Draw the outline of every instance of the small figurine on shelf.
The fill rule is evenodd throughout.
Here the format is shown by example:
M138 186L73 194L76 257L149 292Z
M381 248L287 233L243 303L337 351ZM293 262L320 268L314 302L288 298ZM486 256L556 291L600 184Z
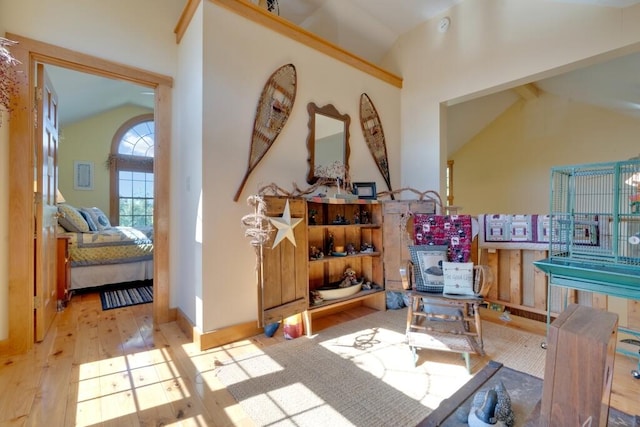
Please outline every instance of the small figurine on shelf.
M349 222L343 215L337 214L334 221L333 220L333 224L340 225L348 225L349 223Z
M361 219L360 217L361 223L362 224L369 224L370 222L369 213L367 210L363 210L361 213Z
M360 224L360 213L356 211L354 214L353 219L353 223L356 224Z
M309 253L309 258L312 260L317 260L322 259L324 258L324 254L318 247L314 246L310 246Z
M348 243L346 246L346 251L347 255L354 255L357 253L355 247L356 246L352 243Z
M316 225L316 216L318 212L314 209L310 209L309 212L309 225Z
M315 290L311 290L310 293L310 300L312 305L317 305L322 303L323 301L323 299L320 293L321 292L319 292Z
M344 272L343 275L343 279L341 283L339 284L339 288L343 288L358 284L358 281L355 270L350 267L347 267Z
M334 237L332 233L329 233L328 241L327 244L327 248L326 253L330 255L331 254L334 252Z
M360 251L362 253L373 253L375 250L374 246L370 243L364 242L366 243L362 243Z

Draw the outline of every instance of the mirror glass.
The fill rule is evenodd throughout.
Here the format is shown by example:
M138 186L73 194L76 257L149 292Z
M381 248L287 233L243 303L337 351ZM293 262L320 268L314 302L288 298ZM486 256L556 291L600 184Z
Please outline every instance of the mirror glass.
M308 184L314 184L321 178L331 180L327 185L337 185L338 178L343 182L348 179L349 137L349 131L350 117L345 114L340 114L336 108L330 104L320 107L313 103L308 103L309 119L309 134L307 142L309 153L309 171L307 179Z

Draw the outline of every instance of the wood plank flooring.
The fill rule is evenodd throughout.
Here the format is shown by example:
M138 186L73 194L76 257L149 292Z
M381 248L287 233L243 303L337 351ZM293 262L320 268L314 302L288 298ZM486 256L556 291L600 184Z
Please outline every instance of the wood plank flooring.
M45 340L27 354L8 358L0 358L0 426L146 426L153 425L204 426L253 426L252 422L216 377L216 367L232 355L240 354L283 341L282 328L271 338L262 335L201 353L172 322L154 329L152 318L152 304L147 304L102 312L98 294L75 295L67 308L58 314ZM611 404L624 412L639 415L640 380L634 380L628 372L637 367L637 359L618 355L616 359ZM315 331L371 313L370 308L359 307L314 320ZM525 319L516 318L508 323L500 321L495 313L485 312L483 318L512 327L544 336L544 324Z

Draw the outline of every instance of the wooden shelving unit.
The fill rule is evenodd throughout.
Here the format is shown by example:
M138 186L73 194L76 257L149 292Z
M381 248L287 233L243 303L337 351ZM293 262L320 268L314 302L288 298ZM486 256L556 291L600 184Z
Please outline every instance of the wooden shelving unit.
M312 319L362 304L378 310L386 310L386 299L384 289L382 204L376 200L360 199L349 200L330 198L291 198L267 196L267 217L281 216L288 199L292 218L304 218L304 223L294 229L296 246L285 240L273 249L268 241L262 252L262 267L260 271L260 308L262 312L261 325L266 325L299 313L303 314L306 335L313 334ZM349 297L322 301L318 304L312 304L309 292L341 281L346 268L354 269L358 277L375 284L374 289L363 290ZM334 247L353 245L355 253L342 256L333 256L328 253L331 239ZM318 247L326 255L320 259L309 259L310 247ZM364 244L373 246L373 250L361 252ZM336 218L345 219L339 223L334 223Z
M350 297L328 300L314 305L311 301L308 309L304 314L305 330L308 336L312 334L312 319L328 312L334 312L340 308L357 304L365 305L380 310L386 310L386 300L384 290L384 275L382 255L383 240L382 231L382 204L376 200L362 199L353 199L313 198L307 201L307 213L311 223L308 227L308 248L315 247L323 252L324 257L320 259L310 259L308 263L309 292L342 281L344 270L350 268L355 269L357 277L373 283L374 289L361 291ZM344 256L331 256L332 247L342 247L346 249L351 244L355 252ZM369 245L374 249L362 253L362 248Z

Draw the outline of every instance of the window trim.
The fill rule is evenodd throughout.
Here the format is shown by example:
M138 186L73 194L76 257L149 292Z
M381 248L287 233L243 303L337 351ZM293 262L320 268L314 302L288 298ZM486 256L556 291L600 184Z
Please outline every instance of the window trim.
M109 216L112 224L119 224L119 176L118 172L121 168L141 172L154 172L154 158L141 156L123 155L118 153L121 140L128 131L137 124L148 121L155 121L153 112L133 117L122 124L115 133L111 145L111 149L108 161L110 172L110 209Z

